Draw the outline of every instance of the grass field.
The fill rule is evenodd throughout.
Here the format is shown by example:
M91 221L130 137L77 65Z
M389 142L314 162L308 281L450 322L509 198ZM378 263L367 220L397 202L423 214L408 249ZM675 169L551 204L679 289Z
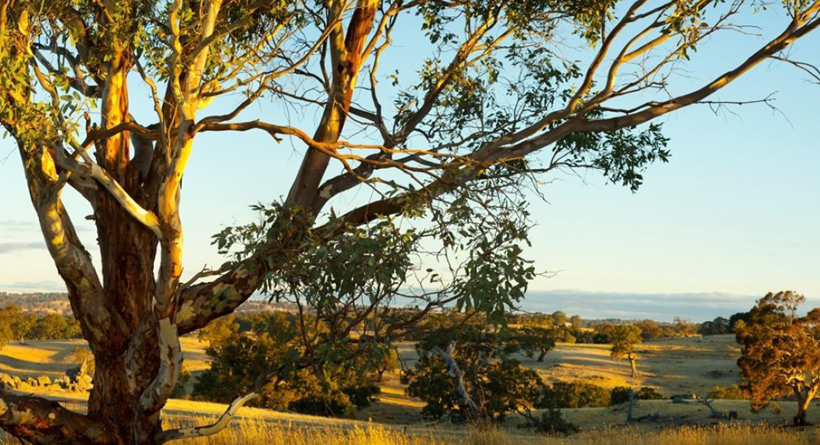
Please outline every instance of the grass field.
M518 428L518 422L513 416L503 431L475 432L456 425L426 422L420 414L423 403L408 397L396 376L388 376L382 384L382 393L377 403L359 412L355 420L332 419L261 409L243 408L229 430L209 441L189 442L211 445L265 444L326 445L365 444L380 445L393 444L432 445L436 444L495 445L519 443L548 444L721 444L818 443L818 437L813 430L801 431L773 427L789 423L795 411L794 402L779 402L780 410L751 413L747 401L714 401L715 407L725 412L736 410L741 421L729 429L723 423L709 418L709 409L699 404L674 404L669 400L641 401L635 406L634 416L657 415L657 420L625 426L626 407L571 409L563 410L565 416L583 429L583 433L566 438L546 438ZM610 388L617 386L651 386L666 396L683 393L706 394L713 386L737 383L736 361L739 351L732 335L650 342L640 346L639 378L630 378L628 363L611 360L607 345L560 345L541 363L520 356L524 365L537 370L546 381L579 379ZM73 365L67 357L72 349L83 346L82 341L32 341L25 344L13 343L0 350L0 372L26 377L45 375L57 378ZM173 399L164 412L171 423L202 424L210 422L225 409L225 405ZM186 369L195 375L209 366L204 344L193 338L182 338ZM52 391L43 395L58 401L72 409L84 410L85 394ZM411 344L400 344L399 350L405 363L411 367L417 358ZM809 411L809 421L820 423L820 406Z

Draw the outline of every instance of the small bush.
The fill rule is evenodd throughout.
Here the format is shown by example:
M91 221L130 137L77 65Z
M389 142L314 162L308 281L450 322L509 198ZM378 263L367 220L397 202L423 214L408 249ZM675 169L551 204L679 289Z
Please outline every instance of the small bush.
M611 396L610 391L602 387L589 383L581 381L575 381L571 382L556 382L552 386L545 389L541 399L536 406L540 408L574 408L597 407L606 407L610 405Z
M562 435L564 436L576 433L580 431L579 427L574 424L563 417L560 409L556 408L550 408L541 414L541 417L531 420L533 428L538 432L550 435Z
M343 388L342 392L347 395L349 400L359 409L369 407L375 399L381 392L381 388L376 385L368 382L357 385L354 385Z
M659 400L664 399L662 395L656 392L655 388L649 387L642 387L636 394L637 398L641 400Z
M740 400L748 399L744 394L742 389L737 385L733 385L729 386L714 386L712 390L707 395L709 399L717 399Z
M629 402L629 396L632 391L632 388L626 387L617 387L612 389L610 395L611 395L610 406L614 406ZM648 387L643 387L635 393L635 399L640 400L658 400L663 398L660 394L656 392L654 388Z

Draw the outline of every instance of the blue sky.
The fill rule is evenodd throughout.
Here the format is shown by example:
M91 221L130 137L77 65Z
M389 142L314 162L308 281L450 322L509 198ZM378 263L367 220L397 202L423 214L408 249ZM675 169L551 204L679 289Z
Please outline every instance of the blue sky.
M805 294L813 304L820 302L820 107L820 85L811 85L801 72L778 63L767 63L718 94L724 100L758 99L776 91L776 112L763 105L748 105L715 115L707 106L692 107L662 119L672 154L671 163L653 165L646 173L644 186L634 194L593 174L581 177L566 173L555 174L542 190L549 203L533 199L531 210L537 226L532 233L533 246L526 252L539 269L558 272L553 277L534 280L525 308L566 311L588 317L654 318L667 321L676 315L701 320L747 308L766 292L792 288ZM224 225L247 221L254 217L246 207L257 201L270 202L286 194L304 149L291 141L276 146L265 134L212 134L198 139L184 182L182 215L186 231L186 269L191 273L222 262L209 240ZM25 187L20 160L10 139L0 140L0 291L61 290L60 280L43 245ZM679 85L681 89L692 88L715 72L743 60L762 39L728 35L702 47L698 61ZM83 218L91 211L74 196L65 198L86 244L94 246L96 233ZM398 38L399 46L385 61L402 67L423 56L412 43ZM820 33L799 42L793 56L817 62ZM780 29L772 15L749 18L769 31ZM316 116L289 116L291 122L312 121ZM147 106L139 105L134 114L149 117ZM365 199L370 192L362 191L352 199ZM289 117L274 111L274 121Z

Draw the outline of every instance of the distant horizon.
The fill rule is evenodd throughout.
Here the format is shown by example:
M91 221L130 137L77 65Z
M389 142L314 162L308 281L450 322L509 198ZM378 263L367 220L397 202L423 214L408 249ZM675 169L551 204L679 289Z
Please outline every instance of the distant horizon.
M728 318L733 314L750 310L758 299L764 296L765 292L760 295L741 295L722 292L643 293L637 292L604 292L565 289L561 290L530 290L518 309L524 312L552 313L559 310L569 315L578 315L585 320L619 319L624 321L649 319L661 322L672 322L675 317L698 323L712 320L718 317ZM16 288L6 285L0 288L0 293L20 294L31 293L66 293L66 289L57 287L58 283L45 281L40 284L52 286L37 288ZM808 297L803 308L805 312L815 305L820 306L820 300ZM262 295L257 294L250 298L256 301L266 299ZM24 283L29 286L35 283Z

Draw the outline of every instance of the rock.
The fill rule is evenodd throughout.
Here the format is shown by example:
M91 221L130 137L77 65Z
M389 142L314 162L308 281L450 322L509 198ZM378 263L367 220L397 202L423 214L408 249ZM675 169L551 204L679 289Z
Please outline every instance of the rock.
M79 391L90 391L93 387L92 378L88 375L82 375L76 380L76 385Z
M50 386L52 384L51 379L47 376L41 376L37 378L39 385L39 386L44 387Z
M26 383L30 386L32 387L36 387L40 386L39 381L36 379L32 377L30 377L26 379Z
M56 378L53 383L53 385L58 386L63 389L67 389L70 384L70 379L66 376L61 376L63 377Z
M0 373L0 389L16 389L17 383L14 378L10 375L4 373Z

